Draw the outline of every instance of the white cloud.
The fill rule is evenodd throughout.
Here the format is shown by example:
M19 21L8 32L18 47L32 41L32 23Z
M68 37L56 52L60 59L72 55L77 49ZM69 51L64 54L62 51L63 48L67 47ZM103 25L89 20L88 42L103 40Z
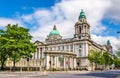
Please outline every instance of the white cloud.
M6 18L0 18L0 26L7 26L9 24L18 24L23 26L22 22L21 22L17 20Z
M120 48L120 37L117 38L113 36L100 36L92 35L92 40L100 44L104 44L102 45L107 44L107 40L110 40L111 44L113 47L114 52L115 52L119 49L117 48ZM105 42L106 42L106 43L105 44Z
M36 21L38 23L39 27L36 32L42 33L43 32L47 30L48 30L50 33L51 29L46 29L48 28L45 26L51 26L51 28L52 28L54 24L57 24L58 27L60 32L61 32L61 36L62 35L65 37L64 35L68 35L68 37L71 37L71 34L68 34L69 30L67 29L69 29L73 30L75 22L77 22L78 17L81 9L83 9L86 13L87 19L89 22L91 26L91 30L95 30L91 32L94 33L98 33L98 34L105 30L106 29L105 26L103 26L100 22L100 21L103 17L105 10L110 6L110 2L106 0L93 0L95 1L91 0L64 0L59 3L56 3L55 6L51 7L51 9L50 10L46 9L40 9L36 10L33 14L27 16L23 16L23 20L27 21L28 22ZM42 31L38 31L41 30L42 27L43 29ZM71 31L71 33L74 33L74 31ZM46 27L46 28L43 28L43 26ZM46 34L48 34L47 32ZM97 29L98 28L100 29Z
M110 7L106 12L105 16L110 18L113 19L115 23L119 23L120 25L120 17L119 19L120 15L120 1L118 0L110 0L111 2L112 3Z
M49 9L39 9L37 10L33 13L29 15L23 15L22 17L23 21L30 23L36 22L37 28L31 32L34 38L33 40L37 40L36 39L40 40L44 40L49 33L52 29L55 24L57 27L57 28L63 37L63 38L67 38L75 36L74 35L74 26L75 22L77 22L80 11L82 9L84 10L86 14L87 20L89 23L91 27L91 33L94 34L92 37L93 39L94 40L102 44L105 44L108 39L110 39L113 46L115 50L118 48L119 41L120 40L114 37L105 36L107 37L100 36L96 36L95 34L101 34L107 30L106 26L102 25L101 20L105 17L103 16L107 13L109 13L105 11L110 11L111 6L113 6L112 2L111 1L113 0L62 0L61 2L57 3ZM116 42L113 41L115 40Z

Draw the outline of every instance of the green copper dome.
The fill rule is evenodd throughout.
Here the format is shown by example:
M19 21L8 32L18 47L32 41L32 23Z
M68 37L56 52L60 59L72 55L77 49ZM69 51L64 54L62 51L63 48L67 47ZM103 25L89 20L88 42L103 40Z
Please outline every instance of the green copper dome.
M81 18L86 18L85 14L82 9L79 16L79 20Z
M49 34L49 36L58 35L60 35L59 31L55 28L57 27L55 25L53 29Z
M107 42L107 45L111 45L111 43L109 39Z

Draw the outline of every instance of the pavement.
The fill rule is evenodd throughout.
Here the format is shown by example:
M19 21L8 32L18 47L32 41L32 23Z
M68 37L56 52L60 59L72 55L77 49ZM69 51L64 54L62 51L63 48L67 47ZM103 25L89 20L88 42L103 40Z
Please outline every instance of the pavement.
M40 78L44 76L47 76L53 74L51 75L62 74L72 74L81 73L81 74L85 73L89 73L91 71L52 71L54 72L49 71L45 71L41 72L42 71L32 72L23 72L25 71L19 72L14 72L6 71L2 71L4 72L0 72L0 78L35 78L33 77L37 78L35 77L40 77Z
M53 71L55 72L48 71L40 72L42 71L34 72L21 72L23 71L19 72L12 72L8 71L0 72L0 78L120 78L120 70L113 70L111 71L93 71L95 72L89 71Z

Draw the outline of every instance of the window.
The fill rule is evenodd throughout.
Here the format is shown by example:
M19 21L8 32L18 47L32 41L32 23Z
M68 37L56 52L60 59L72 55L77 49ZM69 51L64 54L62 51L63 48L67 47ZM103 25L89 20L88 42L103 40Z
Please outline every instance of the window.
M66 45L66 50L69 51L69 45Z
M79 56L82 56L82 52L80 48L79 51Z
M64 46L62 46L62 50L64 50Z
M80 46L79 44L79 48L82 48L81 44Z
M40 58L42 58L42 48L40 48Z
M60 46L58 46L58 50L60 50Z
M79 33L81 33L81 29L82 30L80 26L79 28Z
M73 45L70 45L70 51L73 51Z

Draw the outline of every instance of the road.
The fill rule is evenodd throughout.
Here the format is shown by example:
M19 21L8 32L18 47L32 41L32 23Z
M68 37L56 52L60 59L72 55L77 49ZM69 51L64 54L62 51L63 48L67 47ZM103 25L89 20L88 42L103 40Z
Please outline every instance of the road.
M0 78L120 78L120 77L118 77L120 74L120 70L113 70L111 71L94 72L87 72L83 71L77 72L71 72L73 71L69 72L57 72L51 73L49 72L50 73L46 72L48 73L38 72L21 72L23 73L17 72L0 72Z

